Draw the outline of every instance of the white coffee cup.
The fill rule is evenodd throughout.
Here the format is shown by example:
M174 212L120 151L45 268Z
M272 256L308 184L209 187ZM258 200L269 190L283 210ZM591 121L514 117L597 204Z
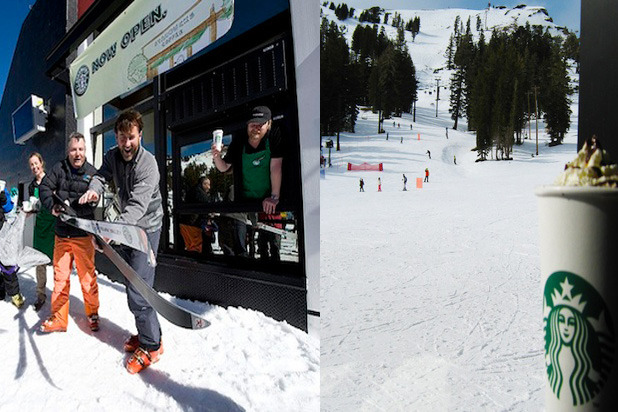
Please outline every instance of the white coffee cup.
M213 131L213 140L216 148L220 151L222 150L223 129L217 129Z
M32 206L30 201L23 201L22 204L22 210L26 212L28 212L32 211Z
M4 180L0 180L0 191L4 190L6 185L6 182Z
M617 350L618 312L618 190L608 188L547 186L538 189L541 270L543 295L543 322L545 358L545 411L584 411L613 410L618 403L618 354Z
M38 198L34 196L30 196L29 199L29 200L31 207L32 210L38 210L39 208L39 200Z

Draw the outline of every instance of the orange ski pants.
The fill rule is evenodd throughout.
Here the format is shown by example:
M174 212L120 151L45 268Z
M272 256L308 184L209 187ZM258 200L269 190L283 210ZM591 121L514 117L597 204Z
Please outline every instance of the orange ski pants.
M98 287L95 270L94 257L94 247L91 236L67 238L55 236L55 242L53 258L54 270L54 287L51 299L51 310L53 315L66 327L68 323L70 292L70 276L74 262L83 293L86 317L98 312L99 304Z

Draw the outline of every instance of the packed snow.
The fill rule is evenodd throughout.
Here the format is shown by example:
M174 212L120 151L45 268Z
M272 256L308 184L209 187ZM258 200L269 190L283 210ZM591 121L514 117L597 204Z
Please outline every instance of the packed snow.
M577 153L577 95L572 96L572 123L562 145L549 148L543 121L539 122L538 157L536 153L535 122L531 123L531 138L514 147L513 160L476 162L475 137L461 120L456 132L448 111L448 91L441 91L437 117L435 95L428 94L433 77L421 85L415 123L410 113L384 121L385 134L378 134L377 114L361 109L355 132L340 134L341 151L331 150L331 167L325 169L321 183L321 406L323 411L542 410L545 377L542 300L538 230L538 202L534 192L537 187L551 183ZM447 44L452 29L431 29L428 18L421 16L421 33L410 50L416 65L434 54L443 56L434 68L444 66L443 46L419 46L430 39L436 44ZM347 163L383 163L383 171L347 171ZM454 10L440 10L444 18L433 19L448 26L454 21ZM359 192L359 178L365 181L365 192ZM408 177L407 191L403 191L403 173ZM430 169L429 181L424 184L425 168ZM417 179L421 179L422 189L416 186ZM378 192L378 176L383 190Z
M98 332L91 332L84 314L83 299L76 273L71 276L71 289L69 327L65 333L39 334L39 326L50 314L49 299L53 285L52 267L48 267L48 302L40 312L34 312L32 305L36 298L36 279L33 268L19 273L21 290L26 298L26 305L18 311L7 298L0 305L0 335L3 353L3 366L0 370L0 411L84 410L89 411L146 410L151 411L318 411L320 407L320 391L319 338L305 333L284 322L278 322L258 312L241 308L225 308L204 303L181 300L164 294L166 298L201 315L211 323L210 327L200 330L188 330L176 327L160 316L164 353L158 363L136 375L130 375L123 365L129 355L123 351L123 342L130 335L136 333L134 319L128 308L124 286L111 281L105 276L98 276L101 324Z

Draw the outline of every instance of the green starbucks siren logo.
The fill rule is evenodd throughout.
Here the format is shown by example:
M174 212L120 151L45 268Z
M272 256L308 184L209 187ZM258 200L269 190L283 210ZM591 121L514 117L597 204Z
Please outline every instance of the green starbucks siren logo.
M571 399L574 406L582 405L590 401L599 393L610 376L614 353L615 338L611 316L600 294L585 280L579 276L569 272L554 272L545 283L544 294L545 363L550 386L558 399Z
M74 90L77 96L82 96L86 91L88 87L90 77L90 73L88 67L83 64L78 70L75 77L74 82Z

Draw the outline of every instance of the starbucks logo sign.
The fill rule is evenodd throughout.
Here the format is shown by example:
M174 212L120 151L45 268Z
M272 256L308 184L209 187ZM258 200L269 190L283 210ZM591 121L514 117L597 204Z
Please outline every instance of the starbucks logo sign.
M88 87L90 75L89 69L86 65L82 65L78 70L75 77L73 87L76 95L81 96L85 93Z
M549 384L557 398L562 400L569 399L574 406L584 405L592 400L602 389L610 375L614 356L615 337L611 315L600 294L584 278L569 272L554 272L545 283L544 292L544 311L545 357L546 371Z

